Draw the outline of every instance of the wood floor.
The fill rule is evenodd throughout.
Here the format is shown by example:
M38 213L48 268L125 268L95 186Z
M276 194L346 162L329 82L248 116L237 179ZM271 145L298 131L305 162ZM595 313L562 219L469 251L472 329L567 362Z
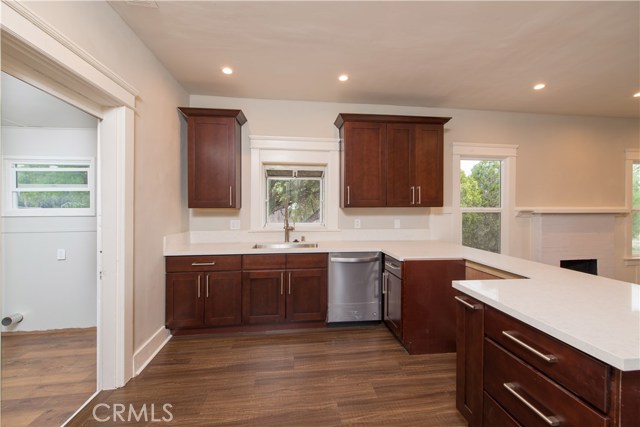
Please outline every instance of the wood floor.
M194 336L174 337L141 374L121 389L101 393L82 416L71 422L69 426L103 426L108 425L129 426L253 426L257 427L406 426L466 427L466 423L455 409L455 354L409 356L386 328L380 325L371 327L340 328L226 336ZM125 409L120 418L114 417L113 409ZM131 408L135 411L127 423Z
M88 328L30 333L6 333L2 335L2 381L1 408L2 426L20 427L25 426L42 427L59 426L75 412L96 390L96 328Z

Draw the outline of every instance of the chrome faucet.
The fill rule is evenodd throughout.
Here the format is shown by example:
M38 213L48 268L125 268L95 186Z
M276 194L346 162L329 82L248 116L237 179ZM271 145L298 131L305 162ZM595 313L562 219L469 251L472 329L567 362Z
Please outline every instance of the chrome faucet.
M289 224L289 217L288 212L289 206L288 199L285 203L284 218L284 241L288 243L290 240L290 231L293 231L295 228L295 226Z

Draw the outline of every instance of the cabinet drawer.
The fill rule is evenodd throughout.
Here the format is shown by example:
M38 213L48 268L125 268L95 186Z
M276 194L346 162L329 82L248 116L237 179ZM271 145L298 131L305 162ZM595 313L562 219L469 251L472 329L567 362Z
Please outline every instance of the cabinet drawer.
M586 426L611 426L610 419L603 416L562 387L499 346L489 339L485 338L484 351L484 387L486 392L521 424L528 426L543 426L556 425L581 427Z
M265 255L259 254L261 255L244 255L242 258L242 266L243 270L271 270L284 269L286 265L286 254L281 254Z
M521 427L521 425L514 420L502 407L485 392L483 393L483 412L482 427Z
M576 349L542 332L487 306L485 313L485 334L499 344L587 401L605 413L609 411L610 401L610 369L607 365ZM547 361L542 357L549 357L552 361Z
M324 253L319 254L315 253L309 254L287 254L286 261L286 265L287 269L315 268L327 268L327 259L328 255Z
M237 255L221 256L207 256L174 256L166 257L166 272L191 272L240 270L241 266L241 256Z

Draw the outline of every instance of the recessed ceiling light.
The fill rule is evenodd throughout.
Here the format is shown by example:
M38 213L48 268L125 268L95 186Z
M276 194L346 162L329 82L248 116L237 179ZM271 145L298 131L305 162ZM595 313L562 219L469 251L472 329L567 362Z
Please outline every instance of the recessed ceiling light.
M222 67L222 72L225 74L229 75L233 73L233 70L229 67L224 67L223 69Z
M339 81L344 82L348 80L349 78L350 77L346 74L342 74L338 77Z
M640 98L640 92L638 92L634 94L633 97Z
M547 86L546 85L545 83L539 83L535 85L534 84L533 89L538 91L543 89Z

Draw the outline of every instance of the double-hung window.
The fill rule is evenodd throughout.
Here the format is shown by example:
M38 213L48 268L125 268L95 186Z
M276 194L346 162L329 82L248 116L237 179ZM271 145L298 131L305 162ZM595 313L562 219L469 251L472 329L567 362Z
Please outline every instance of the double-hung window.
M463 245L497 253L509 253L509 232L515 199L515 163L517 146L497 144L483 144L453 143L453 210L459 242Z
M5 179L5 188L4 214L8 216L74 216L85 215L89 216L95 214L95 182L94 163L93 158L64 159L21 158L4 157Z
M640 150L628 149L626 153L627 166L628 192L628 207L630 208L629 219L629 233L630 237L629 246L629 253L632 258L640 258Z
M289 215L289 221L296 224L319 225L324 224L324 168L318 167L292 166L281 166L269 165L265 167L266 198L265 196L266 210L265 225L283 225L285 213Z
M503 208L502 199L502 160L460 159L460 200L462 245L499 253L501 252L501 228Z

